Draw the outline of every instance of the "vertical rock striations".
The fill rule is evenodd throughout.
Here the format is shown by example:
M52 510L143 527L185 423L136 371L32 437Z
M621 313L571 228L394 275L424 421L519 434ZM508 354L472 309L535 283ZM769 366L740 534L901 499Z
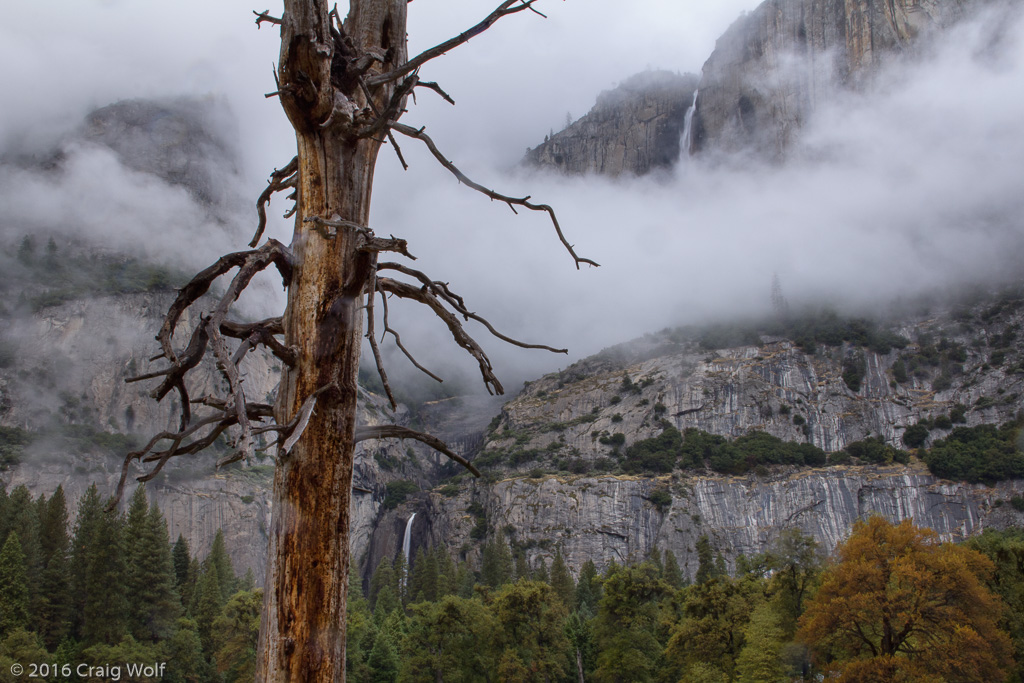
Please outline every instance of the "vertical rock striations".
M946 26L959 16L969 0L768 0L735 22L716 43L716 48L703 67L693 140L693 151L705 153L751 151L764 158L776 160L783 158L797 131L820 104L839 89L859 87L870 81L880 64L911 48L921 34L933 27Z

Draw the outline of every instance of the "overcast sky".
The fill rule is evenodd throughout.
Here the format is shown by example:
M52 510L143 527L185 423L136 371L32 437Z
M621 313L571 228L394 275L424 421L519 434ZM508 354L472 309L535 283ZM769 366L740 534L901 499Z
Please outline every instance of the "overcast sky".
M779 273L786 294L795 301L810 295L879 307L896 296L980 277L1021 255L1021 183L1024 178L1024 56L1020 16L1003 22L1004 36L996 55L991 54L990 24L968 24L924 62L883 74L875 91L825 107L806 130L806 142L785 168L705 169L694 163L663 180L572 180L507 173L527 148L589 109L600 92L646 67L698 73L716 39L754 0L540 0L546 20L526 12L502 20L492 30L422 69L423 78L438 81L457 101L455 109L425 91L403 122L426 127L448 156L486 185L555 204L567 235L581 254L602 262L603 268L576 271L542 216L516 215L459 185L409 141L403 147L413 167L404 173L386 148L380 154L372 220L377 232L408 237L419 267L466 295L470 305L511 335L572 348L573 358L662 327L767 308L772 274ZM9 4L0 33L4 103L0 110L0 143L6 150L45 147L91 109L121 98L195 94L226 98L236 118L246 192L256 197L269 171L294 155L293 138L277 101L262 96L273 89L271 70L278 53L278 30L268 25L257 31L250 11L268 9L237 0L156 2L144 0L58 0ZM414 54L455 34L481 19L493 6L482 0L416 0L409 5L410 52ZM499 343L486 344L499 361L538 371L567 365L565 358L503 351ZM410 312L403 330L415 329L427 355L444 345L444 330ZM93 186L80 194L110 203L139 185L129 180L110 183L110 198ZM277 219L271 232L287 242L291 226ZM173 215L158 222L169 235ZM179 242L199 250L192 236ZM250 235L241 227L238 249ZM147 207L161 204L146 194Z

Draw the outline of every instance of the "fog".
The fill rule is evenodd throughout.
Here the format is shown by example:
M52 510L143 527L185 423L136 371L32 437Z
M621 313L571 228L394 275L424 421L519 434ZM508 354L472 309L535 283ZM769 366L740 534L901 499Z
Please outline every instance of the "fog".
M600 178L572 179L514 169L524 150L590 108L598 93L646 67L697 72L726 26L757 2L612 2L573 0L540 4L548 19L525 13L504 19L493 30L422 69L423 78L438 81L458 102L454 109L427 91L402 121L425 126L442 150L473 178L506 194L528 195L556 207L562 227L579 253L603 265L577 271L544 215L512 211L460 185L411 140L401 144L411 170L403 171L387 146L380 152L371 223L378 233L406 237L420 269L466 296L468 305L512 337L571 348L569 357L510 349L475 329L503 378L522 379L652 330L768 310L773 273L792 303L826 303L882 311L892 300L990 279L1018 277L1023 245L1021 182L1024 178L1024 23L1019 12L968 22L934 47L881 73L867 92L842 96L817 111L785 165L683 161L670 176L613 181ZM7 102L0 115L0 141L8 152L47 149L93 108L124 97L213 94L226 99L237 121L240 193L256 198L269 171L292 158L292 137L276 100L267 98L277 47L273 26L256 31L247 4L178 2L173 11L156 14L148 2L111 0L16 7L0 33L0 56L27 67L4 74ZM71 158L58 199L48 202L44 176L23 175L0 191L0 217L62 222L130 248L155 247L196 267L229 244L243 249L255 217L234 213L211 231L208 219L184 192L123 169L110 154L87 150ZM449 355L444 325L410 306L394 306L391 321L425 364L468 376L475 366ZM410 52L417 52L475 23L485 11L478 2L410 3ZM276 201L269 234L288 242L291 229ZM22 27L47 26L46 41Z

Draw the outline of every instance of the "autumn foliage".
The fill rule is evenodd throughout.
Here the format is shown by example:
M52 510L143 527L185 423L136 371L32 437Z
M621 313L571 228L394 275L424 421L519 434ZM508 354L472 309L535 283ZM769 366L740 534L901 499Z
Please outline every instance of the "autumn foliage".
M1010 638L996 624L1002 612L1002 602L984 584L994 570L991 561L980 553L963 546L939 543L935 533L906 521L895 526L878 516L857 523L849 539L837 550L837 562L823 573L821 587L801 619L798 638L807 643L823 666L838 673L840 681L988 682L1004 680L1012 662Z

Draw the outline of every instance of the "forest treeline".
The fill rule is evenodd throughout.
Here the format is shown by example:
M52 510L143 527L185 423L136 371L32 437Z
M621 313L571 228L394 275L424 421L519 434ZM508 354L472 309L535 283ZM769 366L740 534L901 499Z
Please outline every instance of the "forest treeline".
M19 680L33 672L62 671L71 675L44 675L41 680L111 681L107 667L119 664L121 681L216 682L252 681L263 591L255 588L251 571L241 578L235 574L220 530L206 558L200 563L181 536L171 545L166 522L156 505L149 505L143 487L137 489L125 514L103 512L105 503L93 485L80 500L74 522L70 523L63 489L59 487L49 498L42 494L35 500L23 485L9 493L0 485L0 681ZM162 679L128 675L125 663L167 663ZM91 666L99 668L93 677L76 675ZM25 667L22 678L11 674L14 663Z
M938 543L935 534L906 522L895 526L877 517L858 523L845 543L827 560L811 538L793 529L782 533L764 554L738 559L732 572L707 536L696 541L697 571L690 582L671 550L655 551L643 561L599 567L589 560L574 577L559 549L530 566L523 548L498 534L483 542L480 563L455 562L445 549L420 547L409 565L403 556L379 563L365 589L354 572L350 586L347 665L349 681L374 683L425 682L741 682L813 680L821 674L843 681L900 680L929 682L1023 680L1014 654L1024 652L1024 531L989 532L960 545ZM9 494L0 487L0 681L12 680L11 665L31 663L72 666L167 662L163 681L226 683L252 680L262 598L250 574L240 578L234 573L220 531L204 561L193 556L182 537L171 545L163 516L139 488L124 514L106 513L95 486L82 497L72 525L62 489L34 500L24 486ZM51 676L47 680L108 680L101 670L95 677ZM121 680L150 681L157 678L131 677L122 669Z
M485 542L479 571L454 563L444 550L420 548L408 569L404 557L378 564L366 595L353 584L349 601L348 679L361 682L546 681L741 683L810 680L833 675L842 681L1021 681L1013 656L1024 644L1024 535L1020 532L989 532L962 545L939 543L934 533L906 522L895 526L877 517L859 523L831 561L824 558L812 539L795 530L784 532L765 554L739 559L732 575L706 536L695 544L700 563L693 583L685 578L672 551L656 552L642 562L598 568L588 560L574 580L560 551L533 568L501 538Z

